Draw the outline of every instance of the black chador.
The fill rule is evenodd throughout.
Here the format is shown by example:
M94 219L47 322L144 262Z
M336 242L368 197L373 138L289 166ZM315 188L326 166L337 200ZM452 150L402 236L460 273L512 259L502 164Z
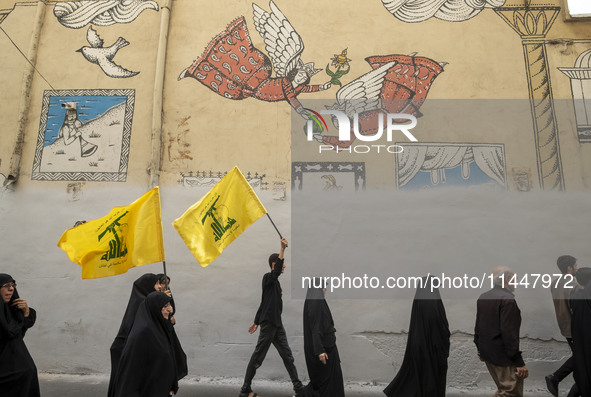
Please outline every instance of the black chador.
M29 307L29 317L24 317L23 311L13 306L14 300L20 298L15 287L12 296L8 302L4 302L4 298L0 298L1 307L0 312L0 395L14 397L40 397L40 392L36 366L23 340L26 331L33 326L36 320L36 311ZM1 273L0 278L0 286L15 282L11 276ZM3 295L6 288L2 288Z
M446 389L447 359L449 355L450 341L450 333L445 311L438 288L431 289L431 279L423 278L421 287L417 289L413 303L406 349L402 364L397 374L391 383L383 390L388 397L444 397Z
M115 374L117 373L119 361L125 345L129 333L131 329L138 309L141 304L149 293L154 292L156 283L164 279L164 274L158 274L146 273L137 279L133 284L131 295L122 321L117 335L110 348L111 362L111 374L108 391L108 397L113 397L114 393L113 389L114 385Z
M587 268L580 268L576 274L577 280L584 288L574 293L571 298L570 304L572 309L571 328L573 343L574 370L573 375L581 397L591 397L591 269Z
M303 325L304 329L304 350L307 368L310 380L304 391L306 397L344 397L344 386L339 354L336 343L336 332L330 309L325 299L325 293L323 289L312 286L308 289L304 307ZM319 358L324 353L325 363Z
M172 390L175 394L178 390L178 381L187 374L186 356L182 349L170 320L163 316L162 310L172 299L163 292L154 291L149 294L139 307L120 360L118 370L115 377L114 392L115 397L161 397L169 396Z

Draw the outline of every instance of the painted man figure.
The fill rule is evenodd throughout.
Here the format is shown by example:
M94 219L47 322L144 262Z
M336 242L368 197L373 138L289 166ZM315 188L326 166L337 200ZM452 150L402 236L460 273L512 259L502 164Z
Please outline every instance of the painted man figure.
M74 141L78 140L80 144L80 149L81 157L87 157L93 154L97 150L97 146L84 140L80 131L78 130L84 125L78 118L77 104L74 102L69 102L67 103L62 103L62 107L66 109L65 119L63 124L59 131L58 137L61 137L66 145L70 145Z
M574 279L574 275L577 271L577 260L573 256L567 255L562 255L557 260L557 265L563 275L559 279L552 283L551 290L557 321L562 335L565 337L572 352L573 350L573 341L571 331L571 311L570 300L572 293L576 291L579 286ZM547 387L549 391L554 397L558 397L558 384L573 371L574 365L574 358L572 355L555 372L545 377ZM576 383L571 389L569 396L578 396Z
M281 248L279 253L272 254L269 258L269 264L271 271L265 274L262 281L262 299L253 324L248 328L251 334L255 332L260 325L261 329L255 350L252 355L247 368L244 383L241 389L240 397L252 397L257 395L251 391L251 383L257 370L262 364L271 344L274 345L282 359L292 382L296 396L302 396L303 386L298 376L291 350L288 344L286 333L281 320L282 308L282 292L280 283L278 279L285 269L284 260L284 252L288 244L284 237L281 241Z
M513 294L514 287L509 283L514 274L512 270L507 267L498 267L493 271L494 279L494 288L480 296L477 302L477 310L474 340L478 350L479 359L485 363L498 389L494 397L523 397L523 384L528 375L528 370L523 360L519 346L519 333L521 322L521 315Z

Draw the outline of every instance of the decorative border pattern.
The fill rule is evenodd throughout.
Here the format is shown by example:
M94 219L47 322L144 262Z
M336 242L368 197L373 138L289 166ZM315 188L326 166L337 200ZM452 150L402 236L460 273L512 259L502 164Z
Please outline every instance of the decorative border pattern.
M210 186L212 187L224 177L228 171L222 172L221 171L215 172L211 171L190 171L186 174L182 172L180 173L181 177L178 181L179 184L186 187L195 187ZM264 181L266 174L260 174L256 171L253 175L251 172L247 172L244 176L249 183L253 188L257 188L261 190L268 190L268 182Z
M355 191L365 190L366 186L365 162L292 162L291 189L303 190L303 173L316 173L320 172L324 173L331 172L350 172L354 173L355 187Z

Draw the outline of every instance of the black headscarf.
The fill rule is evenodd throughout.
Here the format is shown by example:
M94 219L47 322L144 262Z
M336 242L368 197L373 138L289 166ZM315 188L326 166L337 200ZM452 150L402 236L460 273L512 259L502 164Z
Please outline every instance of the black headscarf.
M438 289L431 286L431 278L425 277L416 292L413 302L406 350L401 367L393 380L384 390L384 394L390 397L444 397L446 388L447 360L449 355L450 341L449 327L441 297Z
M178 388L178 380L187 375L186 356L181 347L173 327L169 320L163 317L161 311L164 306L172 300L166 293L153 291L149 294L138 309L135 320L126 342L115 379L114 397L141 397L168 396L170 391L176 392Z
M336 344L336 338L333 318L329 307L325 299L325 294L322 288L315 288L316 283L308 289L304 306L303 324L304 330L304 351L310 382L305 388L304 392L306 397L344 397L344 386L339 354ZM328 358L325 365L318 359L321 353L326 353Z
M157 282L163 283L165 279L164 274L160 274L146 273L134 281L130 297L117 337L127 337L132 326L138 308L148 294L155 291L154 287Z
M573 294L570 301L572 310L571 325L571 329L574 346L573 350L574 364L574 371L573 375L582 397L591 397L591 281L587 281L583 288ZM587 268L580 268L577 273L577 279L581 284L583 273L586 273L585 280L588 280L591 269Z
M154 292L154 287L157 282L162 282L165 278L164 274L160 274L146 273L134 281L128 304L116 337L110 348L111 360L111 373L108 391L108 397L113 397L115 375L118 369L118 365L129 333L132 327L138 309L141 304L149 293Z
M24 317L22 311L12 306L14 300L19 298L16 288L9 302L5 303L2 299L2 313L0 313L0 325L2 334L2 338L0 341L1 347L5 341L5 338L10 338L19 335L23 336L27 329L23 329ZM0 273L0 286L10 282L16 282L9 274Z
M1 308L0 313L0 393L13 397L39 397L40 393L36 366L25 345L23 338L28 328L34 325L36 318L36 311L29 307L29 316L25 318L22 310L12 306L14 300L19 298L16 288L9 302L5 303L0 297ZM0 273L0 286L15 281L9 274Z

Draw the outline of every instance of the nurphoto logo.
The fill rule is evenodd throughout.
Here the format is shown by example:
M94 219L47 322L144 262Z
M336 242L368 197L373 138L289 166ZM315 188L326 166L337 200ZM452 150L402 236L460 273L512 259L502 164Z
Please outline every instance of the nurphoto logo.
M394 132L401 132L410 142L419 142L410 130L417 126L417 119L414 115L399 113L379 113L377 119L377 128L372 128L371 134L367 134L363 127L363 119L360 128L359 114L354 112L352 125L349 117L345 112L337 110L322 110L318 113L310 109L306 109L309 117L306 123L306 133L308 141L316 140L320 142L319 153L326 151L331 151L363 154L373 152L379 153L384 152L394 154L403 152L403 147L393 143ZM330 115L335 125L338 129L338 142L349 142L355 139L364 142L377 142L384 138L388 144L376 144L348 145L328 144L325 136L321 135L321 131L328 131L328 126L322 115ZM387 121L384 135L384 117ZM375 120L371 120L371 124L375 124Z

